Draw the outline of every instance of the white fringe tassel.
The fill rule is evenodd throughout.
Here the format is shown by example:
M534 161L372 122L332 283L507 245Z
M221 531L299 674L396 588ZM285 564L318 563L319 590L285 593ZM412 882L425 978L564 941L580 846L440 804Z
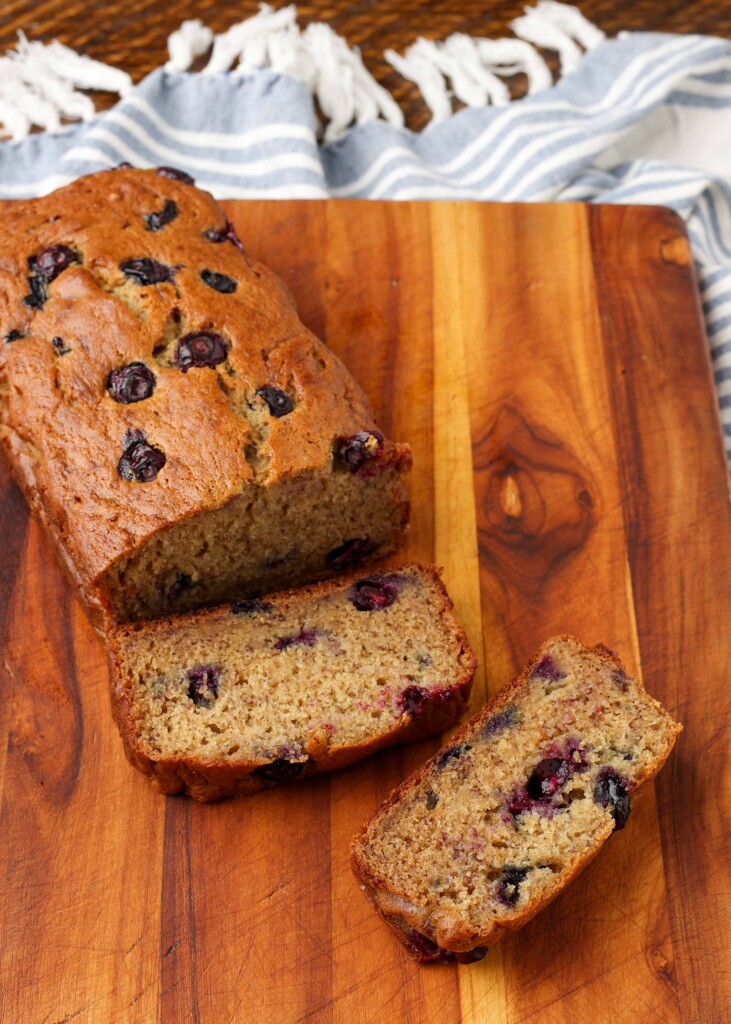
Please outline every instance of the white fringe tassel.
M94 116L95 108L91 99L77 90L90 89L115 92L122 97L132 89L132 79L127 73L81 55L56 41L48 45L37 42L29 42L21 31L16 51L11 51L0 59L0 123L2 130L14 140L25 138L33 125L56 133L64 128L62 121L87 120Z
M229 71L237 76L264 67L301 79L315 98L326 121L323 141L330 142L342 137L349 126L381 119L397 127L404 127L404 115L387 90L380 86L364 66L358 48L352 48L325 23L312 23L302 32L297 23L297 10L294 3L276 10L262 2L258 13L217 36L198 19L186 21L169 37L167 71L184 72L211 48L210 58L202 73L208 75ZM517 38L487 39L456 33L439 43L419 37L402 55L388 49L383 56L401 75L417 84L436 124L453 113L452 97L470 107L505 106L512 99L504 78L522 71L527 76L529 95L546 88L552 83L551 73L535 46L557 52L563 74L573 69L581 59L583 50L593 49L605 35L583 17L577 8L551 0L541 0L510 25ZM29 42L21 31L16 51L0 58L0 128L14 139L23 139L34 125L53 132L63 130L63 121L88 120L95 112L92 100L78 89L101 89L124 95L133 87L130 75L77 53L59 43Z
M417 84L432 115L432 124L442 121L452 114L452 95L469 107L500 106L510 102L509 90L501 78L521 72L527 75L529 95L551 85L552 79L546 63L534 47L557 51L562 74L573 70L583 57L578 43L589 51L605 38L604 34L584 17L577 8L551 0L541 0L534 8L525 8L525 14L512 22L511 27L518 39L483 39L454 34L441 43L419 38L401 55L388 49L383 56L402 76Z

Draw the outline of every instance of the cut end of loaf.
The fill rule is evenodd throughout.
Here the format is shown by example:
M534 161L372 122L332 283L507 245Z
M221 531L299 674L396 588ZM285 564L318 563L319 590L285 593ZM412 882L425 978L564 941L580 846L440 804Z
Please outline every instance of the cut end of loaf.
M336 456L323 473L306 473L282 479L270 487L248 484L241 495L217 509L178 522L161 530L130 555L113 564L98 590L108 595L108 613L116 623L156 619L324 579L338 572L349 571L396 550L408 523L409 505L403 478L411 463L409 447L385 442L385 456L371 476L360 476L347 471Z
M113 631L110 637L114 710L129 758L166 793L184 790L200 800L252 791L266 784L290 781L351 763L378 748L439 732L453 724L465 706L476 663L464 633L451 614L451 604L437 572L432 568L413 565L366 575L358 575L164 621L129 625Z
M397 790L353 841L353 868L367 897L417 959L423 961L476 960L508 931L520 927L553 898L589 862L613 831L625 826L635 792L661 769L681 728L623 669L616 655L601 646L590 650L571 637L559 637L546 643L526 669L422 769Z

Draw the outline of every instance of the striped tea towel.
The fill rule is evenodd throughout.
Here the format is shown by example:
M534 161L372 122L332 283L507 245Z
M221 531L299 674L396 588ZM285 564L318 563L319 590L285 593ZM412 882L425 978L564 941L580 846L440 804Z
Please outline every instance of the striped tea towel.
M397 117L354 125L332 142L318 145L318 123L306 81L269 69L190 73L159 69L126 94L113 109L59 133L43 133L0 144L0 198L38 196L82 175L127 161L137 166L172 165L183 169L219 198L320 198L329 196L392 199L456 199L664 204L673 208L687 224L698 272L726 446L731 461L731 42L707 37L632 33L598 43L555 85L510 104L465 108L416 135L399 126Z

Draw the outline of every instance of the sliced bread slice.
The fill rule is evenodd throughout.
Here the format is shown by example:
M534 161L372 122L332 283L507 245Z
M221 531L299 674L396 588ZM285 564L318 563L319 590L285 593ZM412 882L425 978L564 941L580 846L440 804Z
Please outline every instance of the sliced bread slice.
M626 675L616 654L601 646L590 649L571 637L556 637L543 645L528 666L446 745L389 797L354 839L352 867L368 899L419 961L476 961L507 932L520 928L548 903L589 863L609 836L626 823L635 791L659 772L681 729L639 683Z
M380 748L430 735L454 724L465 707L476 663L464 632L451 613L452 605L436 568L410 565L364 577L358 575L165 620L131 624L112 630L109 637L113 708L129 760L164 793L186 792L198 800L210 800L344 766Z

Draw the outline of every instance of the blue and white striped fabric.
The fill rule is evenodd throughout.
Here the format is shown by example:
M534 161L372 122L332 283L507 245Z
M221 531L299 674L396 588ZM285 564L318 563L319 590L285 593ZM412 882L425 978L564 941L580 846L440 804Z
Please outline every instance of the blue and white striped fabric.
M687 223L701 284L715 379L728 453L731 460L731 42L706 37L627 33L590 51L577 69L548 90L501 108L466 109L418 135L378 121L356 126L337 142L319 148L313 104L303 83L268 70L210 75L154 72L112 110L58 135L33 135L18 143L0 143L0 199L41 195L77 177L127 161L137 166L172 165L183 169L219 198L321 198L329 196L392 199L461 199L663 204L674 208Z

